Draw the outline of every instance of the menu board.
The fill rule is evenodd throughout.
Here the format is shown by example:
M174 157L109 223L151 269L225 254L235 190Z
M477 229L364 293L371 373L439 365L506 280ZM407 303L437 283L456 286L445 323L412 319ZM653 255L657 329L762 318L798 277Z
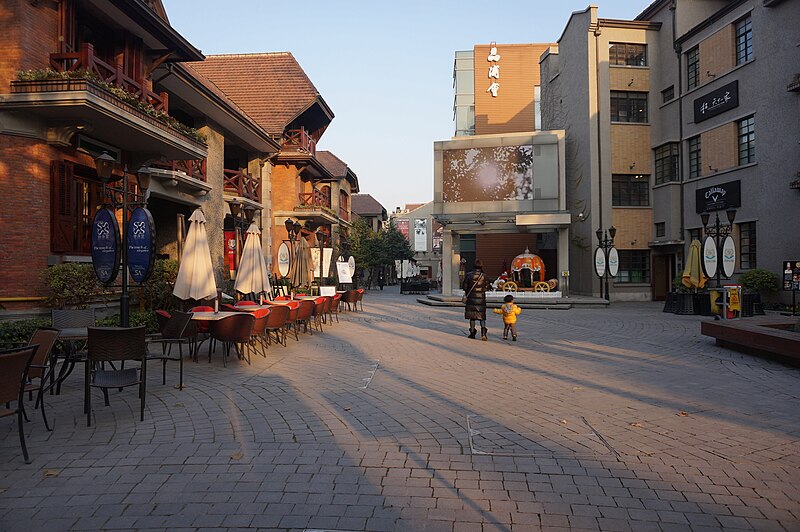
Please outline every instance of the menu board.
M784 291L800 291L800 260L787 260L782 262L783 280L782 286Z

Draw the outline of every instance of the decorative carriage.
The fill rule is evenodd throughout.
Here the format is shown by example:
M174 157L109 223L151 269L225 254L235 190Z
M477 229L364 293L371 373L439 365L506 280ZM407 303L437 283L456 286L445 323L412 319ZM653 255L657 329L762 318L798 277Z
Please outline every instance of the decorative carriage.
M548 292L555 289L558 283L556 279L545 280L545 266L543 261L538 255L532 254L527 247L525 252L515 257L511 263L511 279L498 282L497 289L507 292L525 291Z

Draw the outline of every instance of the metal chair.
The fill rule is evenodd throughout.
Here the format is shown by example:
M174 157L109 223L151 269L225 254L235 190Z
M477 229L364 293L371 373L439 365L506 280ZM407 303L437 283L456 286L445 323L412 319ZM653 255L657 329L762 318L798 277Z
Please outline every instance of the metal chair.
M94 309L54 309L51 316L52 320L52 327L60 330L60 336L64 349L63 353L56 355L55 360L63 358L63 364L56 379L56 394L60 394L61 384L72 372L76 363L86 363L86 352L82 349L76 349L76 344L83 342L85 347L87 335L87 328L95 326L96 322Z
M179 361L179 389L183 390L183 354L182 349L184 344L188 346L190 358L192 358L194 337L194 328L191 321L192 313L187 313L175 311L165 325L160 335L148 337L147 342L148 349L150 344L161 344L161 354L154 355L147 351L148 360L162 360L162 384L166 383L166 363L169 361ZM171 355L171 350L173 345L177 345L179 350L177 359Z
M108 388L121 388L135 385L139 385L140 407L140 420L144 420L145 399L146 391L146 345L145 326L138 327L88 327L88 351L85 372L85 408L87 416L87 426L91 426L91 387L101 388L103 392L106 406L109 406ZM128 360L141 362L140 369L135 368L114 370L94 369L94 364L117 361L123 362Z
M38 345L31 345L21 348L0 351L0 404L17 401L16 408L0 408L0 418L17 414L19 436L24 458L26 464L31 463L25 442L23 423L23 417L24 413L22 408L27 377L31 362L37 350Z
M37 329L33 334L27 346L37 346L36 350L29 369L25 386L25 390L29 395L29 399L34 391L38 393L34 408L41 407L43 420L48 431L52 430L49 426L46 416L44 402L44 398L45 382L50 378L52 388L52 380L54 369L54 363L52 359L52 351L58 339L60 333L59 329L43 327ZM38 383L32 382L32 379L39 379ZM24 404L22 404L23 413L24 416Z
M249 346L255 321L255 316L248 312L240 312L238 313L210 323L210 332L212 339L220 341L225 345L225 352L223 355L223 364L226 365L226 359L232 344L234 346L240 359L245 359L241 351L246 351L248 356L247 360L250 364L248 346ZM209 362L211 357L211 352L209 352Z

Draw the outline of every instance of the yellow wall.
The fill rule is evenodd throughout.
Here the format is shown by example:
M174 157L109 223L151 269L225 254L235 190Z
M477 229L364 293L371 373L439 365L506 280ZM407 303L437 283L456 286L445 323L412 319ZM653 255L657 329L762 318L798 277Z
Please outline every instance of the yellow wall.
M634 208L614 207L612 210L612 223L617 229L615 240L615 247L622 250L637 249L648 249L648 242L652 241L653 227L652 209L646 208Z

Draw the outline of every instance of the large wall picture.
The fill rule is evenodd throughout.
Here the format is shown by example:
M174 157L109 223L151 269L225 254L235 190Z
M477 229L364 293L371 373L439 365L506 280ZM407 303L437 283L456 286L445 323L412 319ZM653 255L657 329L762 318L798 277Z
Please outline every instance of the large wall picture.
M427 251L427 220L423 218L418 218L414 220L414 251Z
M533 146L529 145L443 150L443 165L442 188L444 202L514 200L526 200L533 199Z

